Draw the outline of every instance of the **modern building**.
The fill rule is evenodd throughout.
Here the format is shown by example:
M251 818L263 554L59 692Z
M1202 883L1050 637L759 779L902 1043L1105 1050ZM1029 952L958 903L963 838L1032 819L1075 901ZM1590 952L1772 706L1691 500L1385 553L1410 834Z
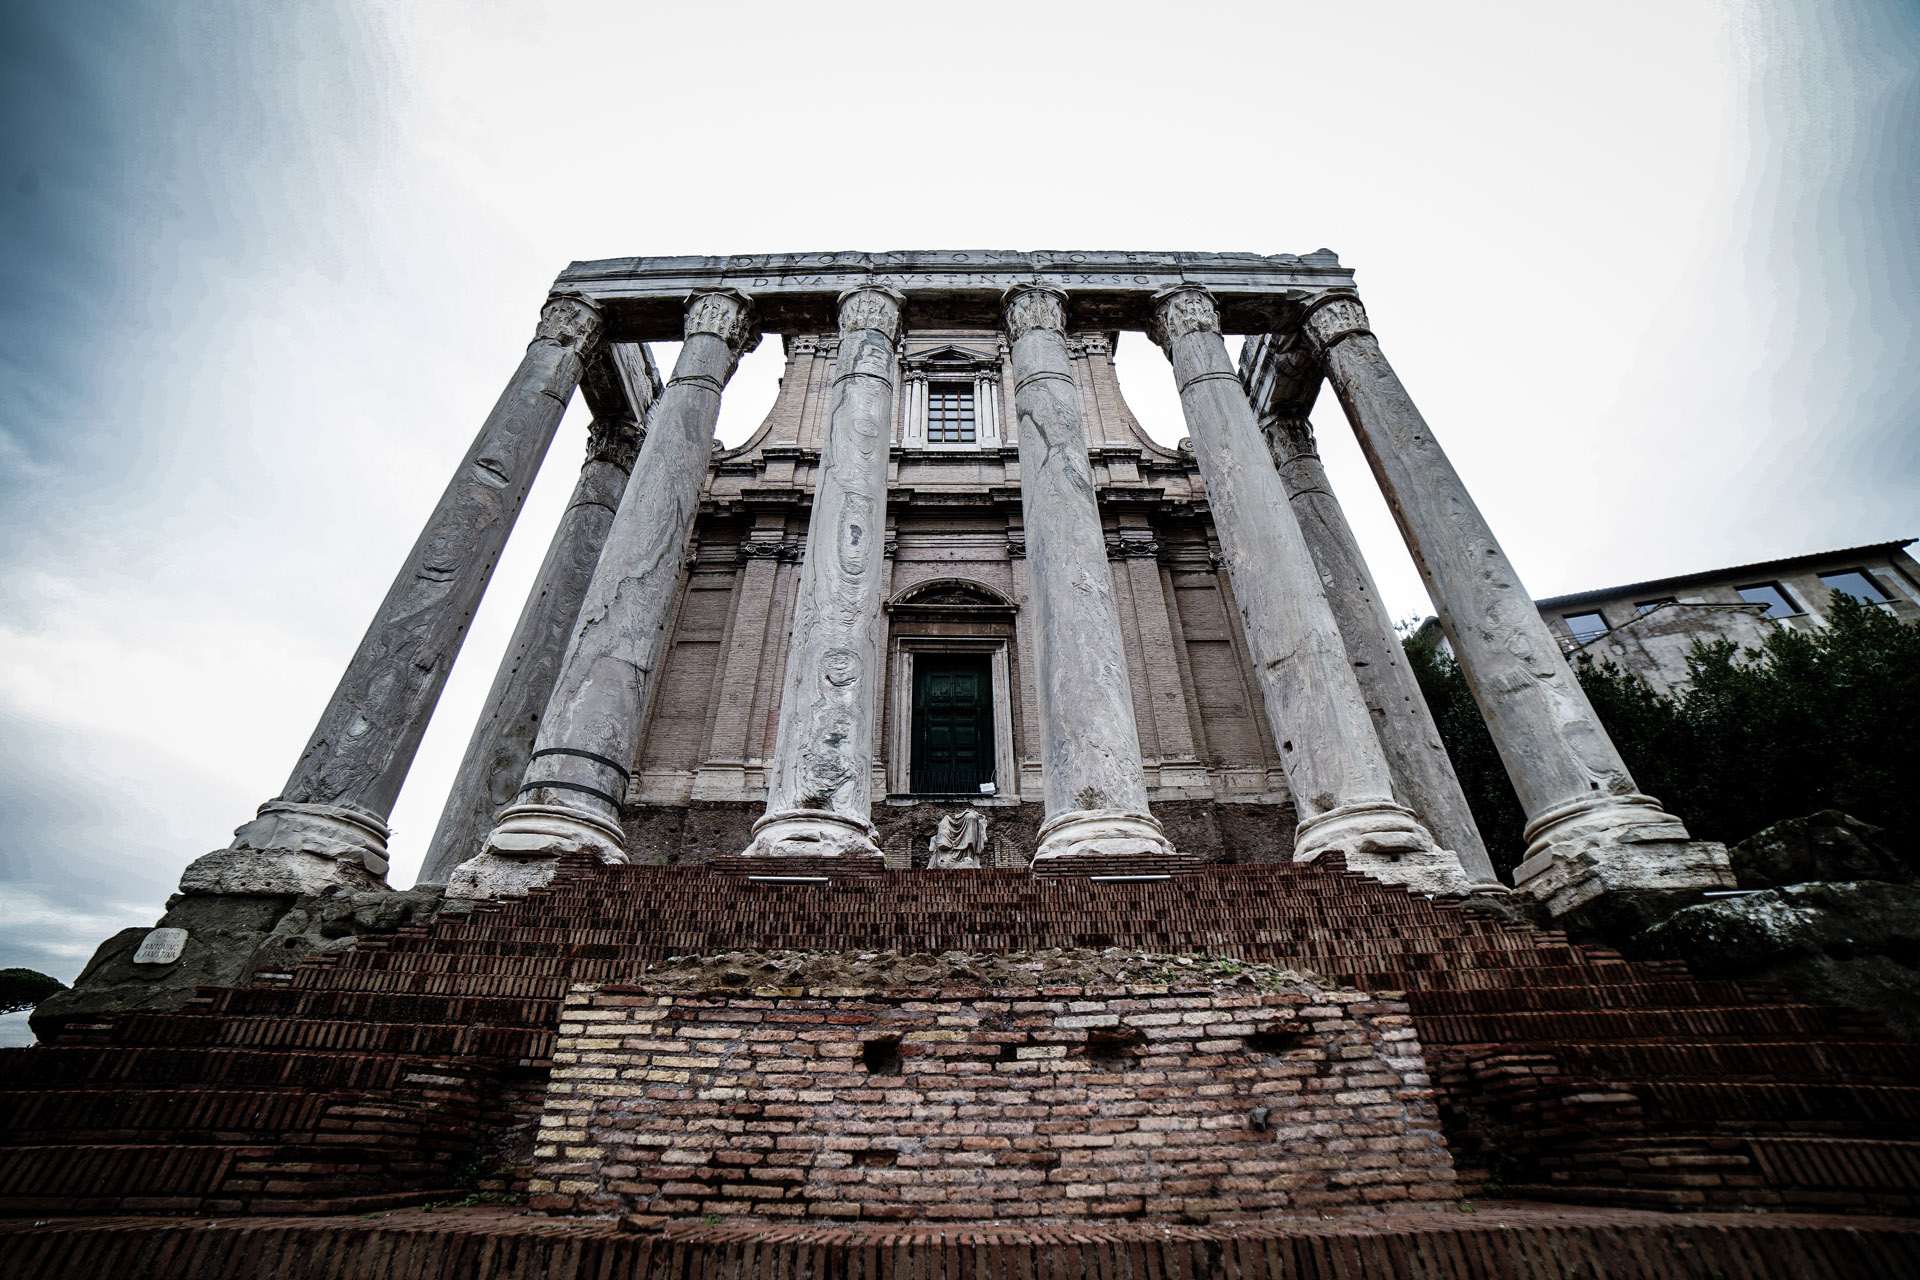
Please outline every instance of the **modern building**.
M1745 648L1758 646L1775 625L1809 629L1821 627L1835 591L1875 606L1909 623L1920 622L1920 565L1907 552L1912 538L1689 574L1537 600L1540 613L1569 656L1583 653L1611 662L1646 679L1658 691L1671 692L1685 686L1688 678L1686 659L1696 641L1731 641Z

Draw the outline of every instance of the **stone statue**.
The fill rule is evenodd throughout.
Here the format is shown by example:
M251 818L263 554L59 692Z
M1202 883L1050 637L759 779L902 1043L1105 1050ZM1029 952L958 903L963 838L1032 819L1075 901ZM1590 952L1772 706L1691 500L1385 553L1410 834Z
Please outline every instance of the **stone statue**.
M970 807L956 814L942 815L935 834L929 843L930 858L927 865L929 869L980 869L987 844L988 819L982 813Z

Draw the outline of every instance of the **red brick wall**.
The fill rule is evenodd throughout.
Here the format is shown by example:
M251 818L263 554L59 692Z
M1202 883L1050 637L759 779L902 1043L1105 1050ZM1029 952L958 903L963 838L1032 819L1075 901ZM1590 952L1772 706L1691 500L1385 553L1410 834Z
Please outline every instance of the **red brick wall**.
M533 1206L557 1211L634 1213L645 1218L930 1221L1146 1219L1201 1222L1269 1212L1446 1200L1458 1194L1407 1006L1357 992L1259 991L1244 987L970 988L885 993L669 993L650 987L579 985L567 999L530 1185Z

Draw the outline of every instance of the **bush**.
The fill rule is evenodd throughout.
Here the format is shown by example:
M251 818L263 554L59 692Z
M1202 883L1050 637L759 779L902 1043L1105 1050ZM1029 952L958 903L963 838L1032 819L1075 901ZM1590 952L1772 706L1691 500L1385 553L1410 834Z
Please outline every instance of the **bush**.
M30 1009L55 992L66 989L64 984L51 976L26 968L0 969L0 1013L12 1013Z
M1734 843L1775 822L1833 808L1886 828L1899 845L1911 848L1920 806L1920 627L1907 626L1885 612L1835 591L1826 627L1809 633L1779 625L1762 646L1743 651L1731 642L1698 643L1689 657L1690 684L1678 698L1657 693L1637 676L1582 653L1573 664L1574 671L1642 791L1658 798L1701 839ZM1507 878L1520 859L1524 816L1455 660L1437 647L1437 634L1407 636L1404 645L1496 866Z

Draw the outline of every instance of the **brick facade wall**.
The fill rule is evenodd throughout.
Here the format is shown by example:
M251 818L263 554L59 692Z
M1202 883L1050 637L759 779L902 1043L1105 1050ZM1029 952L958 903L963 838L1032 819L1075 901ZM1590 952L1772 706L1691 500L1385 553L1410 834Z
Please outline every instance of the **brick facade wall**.
M533 1206L558 1211L627 1213L658 1221L692 1218L873 1221L1224 1220L1288 1209L1359 1208L1452 1199L1457 1193L1419 1045L1404 1003L1351 991L1257 990L1242 986L958 988L878 994L828 991L672 992L657 987L579 984L567 998L529 1189Z

